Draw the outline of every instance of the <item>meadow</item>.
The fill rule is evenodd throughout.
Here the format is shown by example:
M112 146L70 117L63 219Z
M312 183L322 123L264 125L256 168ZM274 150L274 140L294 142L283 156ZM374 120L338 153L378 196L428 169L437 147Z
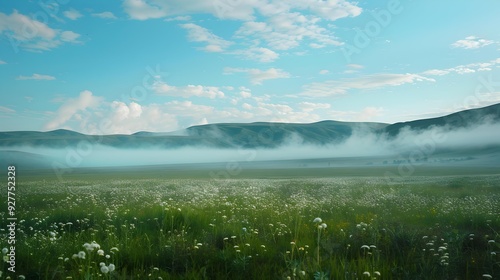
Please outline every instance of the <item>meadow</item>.
M22 275L27 279L498 279L500 272L500 175L463 176L415 176L392 182L380 177L280 178L244 178L224 179L188 178L121 178L103 176L81 175L64 181L37 176L18 179L17 196L16 275ZM8 271L6 262L0 268L4 277L18 278ZM7 246L6 229L2 228L1 237L2 248ZM7 224L5 206L1 213L2 224Z

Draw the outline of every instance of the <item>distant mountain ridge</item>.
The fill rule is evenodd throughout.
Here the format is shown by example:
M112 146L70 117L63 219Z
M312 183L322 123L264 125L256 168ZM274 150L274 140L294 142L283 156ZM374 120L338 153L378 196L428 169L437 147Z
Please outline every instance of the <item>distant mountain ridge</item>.
M393 136L398 134L404 127L406 127L412 130L424 130L430 128L431 126L442 127L446 126L452 129L466 127L470 125L483 123L487 121L496 122L500 122L500 103L498 104L492 105L485 107L461 111L440 117L417 120L406 122L400 122L387 126L383 131Z
M382 135L397 136L404 127L416 131L423 130L433 127L446 127L453 129L481 124L487 121L500 122L500 103L477 109L466 110L440 117L391 124L368 122L357 122L323 121L309 124L260 122L250 123L225 123L194 126L187 128L182 135L174 133L139 132L129 135L87 135L72 131L61 129L47 132L23 131L0 132L0 147L11 147L27 145L35 147L64 148L70 146L76 146L82 141L120 148L145 148L149 147L174 148L186 146L203 146L223 148L273 148L285 144L290 141L300 141L304 143L321 145L329 143L337 143L348 138L357 130Z

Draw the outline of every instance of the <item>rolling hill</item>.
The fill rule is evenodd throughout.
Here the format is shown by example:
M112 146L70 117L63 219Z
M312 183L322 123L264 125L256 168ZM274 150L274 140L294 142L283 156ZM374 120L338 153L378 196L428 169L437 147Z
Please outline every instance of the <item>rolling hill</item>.
M55 148L75 147L84 141L94 144L128 149L153 147L162 148L175 148L187 146L199 146L221 148L274 148L291 142L320 145L332 143L338 143L350 137L355 130L381 135L397 136L404 127L416 131L421 131L433 127L445 127L450 130L478 125L487 122L500 122L500 103L486 107L462 111L441 117L410 121L392 124L365 122L356 122L324 121L309 124L257 122L253 123L225 123L194 126L188 128L180 133L169 133L139 132L129 135L87 135L72 131L61 129L47 132L25 131L0 132L0 147L9 148L21 146Z

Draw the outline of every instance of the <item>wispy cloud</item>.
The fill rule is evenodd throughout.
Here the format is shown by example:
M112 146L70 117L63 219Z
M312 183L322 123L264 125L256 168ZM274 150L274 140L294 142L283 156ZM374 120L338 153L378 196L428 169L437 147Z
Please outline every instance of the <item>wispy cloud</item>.
M187 23L185 24L181 24L180 26L188 31L188 38L190 41L206 43L206 46L202 50L209 52L222 52L233 43L223 39L212 33L207 29L198 25L191 23Z
M453 43L452 46L456 48L473 49L475 49L483 47L491 44L495 42L494 41L480 38L475 36L469 36L464 39L460 40L459 40Z
M424 75L441 76L446 75L451 73L455 73L463 75L463 74L474 73L480 71L491 71L495 67L500 65L500 58L498 58L487 62L473 63L442 69L431 69L423 72L422 74Z
M97 13L92 13L91 15L94 17L96 17L104 19L117 19L117 18L112 12L106 11L105 12Z
M233 52L250 59L262 62L270 62L276 60L279 56L277 51L285 51L299 46L303 43L311 48L316 49L332 46L339 46L343 44L334 34L328 23L346 17L355 17L361 14L362 10L356 3L345 0L333 1L312 1L308 0L286 1L251 0L243 1L210 0L202 1L163 0L125 0L123 4L124 9L131 19L140 20L163 18L167 21L182 20L190 20L192 14L212 14L215 18L237 20L243 22L232 36L245 45L252 45L253 47ZM210 52L224 52L229 42L214 35L196 24L191 23L182 26L192 32L191 41L208 43L202 50Z
M344 73L349 74L356 73L360 70L364 68L364 66L359 64L347 64L346 66L348 69L344 71Z
M15 113L16 111L7 107L1 106L0 107L0 112L5 113Z
M19 76L15 79L18 80L53 80L57 79L53 76L47 75L38 74L36 73L30 76Z
M259 61L265 63L272 62L279 58L279 54L267 48L261 47L252 47L247 49L237 50L230 53L241 56L247 59Z
M304 91L299 95L314 97L326 97L340 94L344 94L353 89L372 89L390 86L397 86L405 84L426 81L434 82L436 80L416 74L406 73L408 74L374 74L355 78L335 80L331 80L323 82L314 83L304 86Z
M263 1L259 0L237 1L214 0L196 1L174 0L126 0L123 5L125 10L131 18L141 20L158 18L170 15L197 13L206 13L211 14L220 19L228 19L248 21L255 19L256 11L265 16L288 12L292 10L303 10L330 21L334 21L341 18L359 16L363 10L354 2L350 2L346 0L330 1L313 1L307 0L285 1Z
M0 65L5 64L7 64L5 61L1 60L0 61Z
M306 39L312 40L309 46L313 48L321 48L329 45L338 46L342 44L329 30L317 24L321 19L315 16L306 15L296 12L287 12L285 13L274 14L265 21L246 21L237 31L235 35L241 38L250 38L266 42L269 47L274 50L288 50L297 47Z
M168 14L167 11L167 3L160 1L155 1L133 0L126 0L123 2L123 6L126 13L128 13L131 19L140 20L144 20L164 17ZM149 2L155 2L152 4Z
M11 15L0 13L0 34L6 35L14 48L20 47L32 51L46 51L55 48L64 43L79 43L78 38L80 35L71 31L65 31L51 28L46 24L19 13L19 12L15 10Z
M174 17L165 19L165 21L169 22L172 21L187 21L191 20L191 16L178 16Z
M73 20L77 20L79 18L83 17L83 16L80 12L75 9L72 8L68 10L63 12L63 15L67 18Z
M302 111L306 112L310 112L321 109L328 109L332 106L330 104L326 103L319 103L305 102L301 102L300 104L299 102L299 107Z
M252 69L246 68L235 68L227 67L223 69L225 74L240 73L248 73L249 77L252 84L261 85L263 81L268 80L284 78L289 78L290 74L286 72L281 69L274 68L270 68L266 70L262 70L253 68Z
M180 86L174 86L170 85L163 81L158 80L153 83L152 89L156 94L160 95L173 96L187 98L194 96L200 97L204 97L212 99L217 98L223 98L225 95L223 91L219 87L211 86L194 85Z

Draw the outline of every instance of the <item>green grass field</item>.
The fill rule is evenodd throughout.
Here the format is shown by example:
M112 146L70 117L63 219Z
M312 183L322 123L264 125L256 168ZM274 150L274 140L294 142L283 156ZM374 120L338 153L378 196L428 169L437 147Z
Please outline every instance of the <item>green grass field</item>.
M500 277L500 175L450 176L414 176L392 182L378 176L313 178L240 178L221 180L202 178L169 178L165 176L139 177L78 174L62 182L49 176L17 176L16 213L18 220L16 251L16 276L7 271L7 262L0 269L4 276L16 280L19 274L29 279L487 279ZM2 226L1 245L7 248L7 234ZM7 224L6 205L2 204L2 224Z

